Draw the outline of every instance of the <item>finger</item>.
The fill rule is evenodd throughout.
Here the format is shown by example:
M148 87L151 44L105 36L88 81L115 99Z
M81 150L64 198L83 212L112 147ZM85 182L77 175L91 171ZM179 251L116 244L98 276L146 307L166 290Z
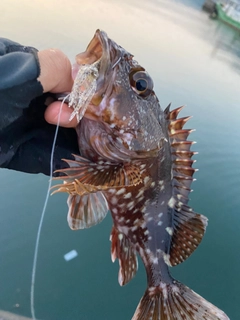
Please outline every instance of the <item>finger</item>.
M69 119L72 113L73 109L68 107L68 105L64 103L62 106L60 117L59 125L63 127L68 127L68 128L72 127L76 127L78 123L76 117L74 117L70 122ZM58 123L58 119L59 113L61 106L62 102L56 101L55 101L48 106L45 112L45 119L48 123L57 125L56 124Z

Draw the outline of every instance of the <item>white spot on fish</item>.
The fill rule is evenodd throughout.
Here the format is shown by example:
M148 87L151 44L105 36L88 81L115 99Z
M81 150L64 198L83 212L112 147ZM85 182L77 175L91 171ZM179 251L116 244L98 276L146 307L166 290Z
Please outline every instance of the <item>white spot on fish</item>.
M144 193L144 189L140 189L139 193L137 194L136 198L138 198Z
M120 195L125 193L126 191L126 189L124 188L119 189L116 193L116 195Z
M137 219L134 220L134 224L139 224L137 223L141 220L137 218Z
M123 196L124 199L128 199L131 198L132 194L131 192L128 193Z
M158 217L161 218L163 214L162 212L158 214Z
M127 204L127 207L129 210L133 209L133 208L135 204L135 202L133 201Z
M151 187L154 187L155 186L155 182L154 181L151 183Z
M126 116L123 116L122 120L125 121L126 120Z
M111 198L111 202L114 206L115 205L118 203L118 198L114 196L114 197Z
M167 301L168 299L168 294L167 285L165 283L161 282L160 285L160 286L162 290L164 300Z
M168 226L165 230L169 233L170 236L174 235L173 234L173 228L169 227Z
M133 232L137 230L138 226L134 226L131 228L132 232Z
M165 263L169 266L171 266L170 257L170 255L168 254L163 253L163 258Z
M160 184L158 185L163 185L164 183L163 179L162 181L161 179L158 183Z
M145 206L140 210L144 213L145 213L147 209L147 207Z
M144 184L148 184L147 183L150 179L150 177L146 176L144 179Z
M173 291L176 295L176 293L180 293L180 292L179 288L175 285L173 285L172 288L172 293Z
M145 230L144 234L147 235L149 234L149 230Z
M119 213L118 212L117 208L114 208L110 210L115 214Z
M161 205L164 205L165 201L163 201L162 200Z
M119 233L118 237L120 241L123 239L123 234L121 233Z
M160 226L161 226L163 222L161 221L159 221L157 225Z
M116 189L109 189L108 192L112 194L115 194L116 193Z
M129 229L128 227L119 225L118 227L119 231L126 235L128 235Z
M172 196L168 202L168 204L170 208L174 208L176 201L174 197Z
M158 264L158 258L157 257L153 257L152 260L152 261L154 264Z
M144 198L144 196L141 196L138 200L139 202L143 200Z

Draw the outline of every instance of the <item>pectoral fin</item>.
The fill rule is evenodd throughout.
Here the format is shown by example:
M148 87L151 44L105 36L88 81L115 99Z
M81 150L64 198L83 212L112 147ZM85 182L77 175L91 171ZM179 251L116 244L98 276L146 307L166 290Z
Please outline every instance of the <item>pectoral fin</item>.
M122 163L118 164L114 163L99 161L97 164L74 154L75 160L64 160L69 164L69 168L59 170L55 171L59 173L63 173L67 176L53 178L56 180L64 180L64 184L56 185L52 187L56 190L52 193L61 192L66 192L70 194L77 194L82 195L99 191L104 191L110 188L115 188L127 186L134 186L142 182L142 180L139 165L130 163Z
M97 193L92 193L81 196L77 194L78 195L69 195L67 203L68 203L69 208L67 220L69 225L71 229L76 230L81 229L88 228L97 224L101 222L105 217L108 211L108 205L106 200L104 196L101 192L95 192Z

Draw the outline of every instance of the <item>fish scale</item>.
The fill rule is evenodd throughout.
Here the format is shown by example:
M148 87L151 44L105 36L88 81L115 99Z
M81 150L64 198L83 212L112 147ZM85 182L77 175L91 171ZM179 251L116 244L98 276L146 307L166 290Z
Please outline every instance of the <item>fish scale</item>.
M73 230L91 227L102 221L109 210L114 221L110 237L112 261L119 260L119 273L118 278L120 285L125 285L136 275L138 267L138 255L142 259L147 275L147 289L136 310L132 320L225 320L229 319L225 313L172 277L169 268L185 261L195 250L201 242L207 226L207 218L195 212L188 204L194 172L192 157L197 153L191 151L192 141L187 140L189 135L193 130L183 128L191 117L178 117L182 107L170 111L170 104L163 112L153 89L153 82L145 69L134 60L132 55L109 38L103 31L98 30L84 53L77 55L77 62L81 65L97 62L99 75L96 79L96 90L84 111L83 117L76 128L79 146L79 155L74 155L75 160L66 160L66 168L56 171L65 175L55 179L61 179L65 183L54 186L55 192L65 192L69 193L68 204L68 223Z

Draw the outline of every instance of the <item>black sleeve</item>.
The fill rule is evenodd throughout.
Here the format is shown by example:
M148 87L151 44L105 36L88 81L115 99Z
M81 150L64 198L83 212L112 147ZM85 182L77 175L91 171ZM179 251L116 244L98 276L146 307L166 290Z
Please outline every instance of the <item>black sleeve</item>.
M50 156L56 126L47 123L44 118L44 112L46 108L47 101L55 99L55 96L49 93L43 95L43 89L40 83L37 79L40 73L40 69L36 49L20 45L4 38L0 38L0 167L12 169L32 173L43 173L49 175L50 171ZM59 132L55 148L53 170L66 167L66 163L61 160L63 158L72 158L71 153L79 153L77 143L77 137L74 129L59 128Z

